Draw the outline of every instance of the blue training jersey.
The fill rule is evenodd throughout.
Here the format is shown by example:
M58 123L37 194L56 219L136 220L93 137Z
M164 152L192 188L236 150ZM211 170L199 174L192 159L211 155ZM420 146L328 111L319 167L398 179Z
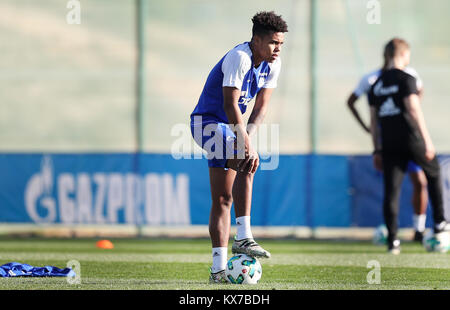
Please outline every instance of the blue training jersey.
M196 115L202 116L203 121L208 120L218 122L229 123L228 119L224 110L223 87L235 87L241 90L241 94L238 103L241 112L245 113L248 103L254 98L261 88L276 88L281 62L279 57L272 63L264 61L256 68L254 67L251 49L248 41L237 46L228 52L213 68L208 77L200 97L197 105L191 115L191 118Z

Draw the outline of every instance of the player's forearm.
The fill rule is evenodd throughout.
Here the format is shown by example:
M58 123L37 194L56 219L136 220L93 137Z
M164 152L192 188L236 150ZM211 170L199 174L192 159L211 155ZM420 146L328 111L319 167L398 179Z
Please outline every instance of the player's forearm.
M374 149L374 151L381 151L382 149L380 134L378 123L378 121L375 108L371 108L371 115L370 132L372 137L372 141Z
M247 126L247 132L249 136L252 136L256 131L258 127L263 121L265 117L267 110L265 107L263 108L254 108L249 118Z
M373 142L374 151L380 151L382 150L382 146L380 140L380 136L379 129L377 128L372 128L372 126L371 126L372 144Z
M256 132L258 127L263 121L267 112L268 105L274 90L273 88L263 88L258 94L256 98L254 107L248 121L247 130L249 136Z
M224 105L224 109L228 119L229 123L236 132L236 135L238 139L238 144L241 140L244 145L248 145L249 141L249 136L246 130L244 122L240 110L237 105L235 106L230 103L231 104L226 104Z
M347 101L347 105L350 110L355 118L363 129L368 132L370 133L370 123L368 127L362 119L360 115L355 107L355 103L358 98L353 94L352 94Z
M370 132L370 128L366 125L357 111L354 107L350 108L350 109L355 118L363 129L368 132Z
M236 134L242 138L244 143L247 144L249 140L242 116L242 114L239 108L238 103L240 91L237 89L224 88L224 110L227 116L230 125L233 125L236 131Z

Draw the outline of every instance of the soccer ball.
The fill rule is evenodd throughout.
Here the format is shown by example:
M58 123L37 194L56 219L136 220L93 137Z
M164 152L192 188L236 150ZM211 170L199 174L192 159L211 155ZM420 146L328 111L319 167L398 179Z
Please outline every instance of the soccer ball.
M423 242L423 244L425 248L428 252L435 252L446 253L449 249L450 251L450 233L448 232L443 232L436 234L434 234L432 230L428 230L424 237Z
M373 244L378 245L386 245L387 243L388 231L386 226L384 225L380 225L375 229L373 237Z
M262 273L262 268L260 263L258 259L244 254L237 254L229 259L225 270L225 274L229 282L235 284L256 284L260 280Z

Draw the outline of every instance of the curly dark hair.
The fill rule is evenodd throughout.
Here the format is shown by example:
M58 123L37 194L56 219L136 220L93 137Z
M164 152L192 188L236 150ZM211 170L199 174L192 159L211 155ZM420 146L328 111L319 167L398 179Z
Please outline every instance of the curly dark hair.
M268 12L264 11L260 12L253 16L252 20L253 24L252 31L252 36L256 35L263 36L270 34L272 32L284 32L282 33L288 32L288 28L286 22L282 19L281 15L277 15L272 11Z

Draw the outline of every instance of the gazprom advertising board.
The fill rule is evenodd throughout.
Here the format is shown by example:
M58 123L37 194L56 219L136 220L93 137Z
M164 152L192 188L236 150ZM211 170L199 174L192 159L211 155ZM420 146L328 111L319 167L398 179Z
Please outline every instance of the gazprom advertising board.
M207 225L211 202L207 160L175 159L169 154L0 154L0 222L17 223L102 224L185 225ZM382 223L382 175L372 168L371 156L305 155L281 155L276 170L260 170L256 173L253 191L252 224L256 225L349 227L354 226L372 227ZM411 196L412 187L406 176L402 191L399 221L401 227L410 226L412 217ZM440 156L446 213L450 215L450 156Z

